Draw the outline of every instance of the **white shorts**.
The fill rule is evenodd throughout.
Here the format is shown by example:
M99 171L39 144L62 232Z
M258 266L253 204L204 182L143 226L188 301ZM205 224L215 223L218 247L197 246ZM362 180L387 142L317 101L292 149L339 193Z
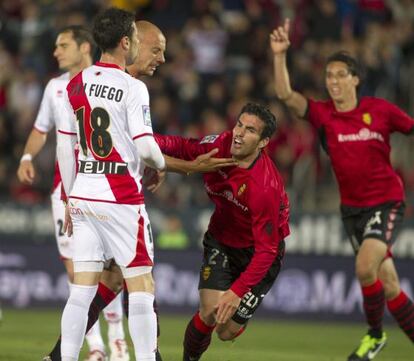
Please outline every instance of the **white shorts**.
M59 253L62 259L72 259L73 255L73 237L69 237L63 232L63 228L65 216L65 207L63 202L61 199L61 182L57 187L56 187L51 196L52 214L54 223L55 231L55 235L57 243Z
M153 246L152 235L148 215L144 205L115 204L103 202L98 202L75 199L70 199L71 211L71 215L73 223L74 245L73 262L98 261L104 261L114 258L118 266L129 267L153 266Z

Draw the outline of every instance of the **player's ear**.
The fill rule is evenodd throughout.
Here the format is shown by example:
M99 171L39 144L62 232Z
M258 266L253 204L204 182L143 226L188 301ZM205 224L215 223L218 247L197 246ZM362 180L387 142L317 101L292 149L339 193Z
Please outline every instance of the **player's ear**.
M91 52L91 47L90 43L86 42L83 42L80 46L80 50L82 54L92 53Z
M353 78L353 82L356 87L360 84L360 80L358 76L354 75Z
M271 138L267 137L262 139L259 141L259 148L261 149L265 148L268 144L270 140L270 139Z
M129 37L128 36L124 36L123 39L122 37L120 43L123 50L129 50L131 41Z

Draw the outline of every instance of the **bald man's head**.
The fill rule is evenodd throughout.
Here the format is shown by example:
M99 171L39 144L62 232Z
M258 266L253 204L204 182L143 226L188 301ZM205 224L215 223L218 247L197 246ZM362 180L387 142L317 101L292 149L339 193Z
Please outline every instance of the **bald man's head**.
M147 21L142 20L140 21L136 21L136 25L138 33L138 37L140 40L143 39L150 34L159 35L159 34L163 36L162 32L156 25L152 23Z
M138 54L133 64L128 67L128 72L135 77L146 75L152 76L155 72L156 68L165 62L164 53L166 49L166 40L161 30L155 25L147 21L137 21L136 23L139 42L138 49Z

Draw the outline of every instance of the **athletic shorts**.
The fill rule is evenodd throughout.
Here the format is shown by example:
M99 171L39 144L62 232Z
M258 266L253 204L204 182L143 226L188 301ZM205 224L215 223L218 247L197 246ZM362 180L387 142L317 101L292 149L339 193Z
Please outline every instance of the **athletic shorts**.
M115 204L103 202L98 202L74 199L70 199L70 211L73 223L74 245L73 261L106 261L114 257L116 265L127 267L153 266L153 245L152 234L149 219L144 205Z
M63 228L65 216L65 206L61 198L61 187L60 183L54 190L51 196L52 214L54 223L55 233L59 254L62 259L72 259L73 255L73 237L69 237L63 232Z
M203 263L200 271L199 284L199 289L211 289L225 291L229 289L233 283L248 266L254 254L254 247L242 248L235 248L222 245L207 232L204 237L203 243L204 249ZM265 276L259 283L252 287L251 291L246 293L232 319L239 324L245 324L252 316L275 281L280 270L285 248L284 239L279 244L278 253L274 262Z
M355 253L357 253L364 239L371 238L377 239L387 244L390 249L400 229L404 215L405 205L401 200L400 202L388 202L377 206L369 207L352 207L341 205L341 213L346 232L350 240Z

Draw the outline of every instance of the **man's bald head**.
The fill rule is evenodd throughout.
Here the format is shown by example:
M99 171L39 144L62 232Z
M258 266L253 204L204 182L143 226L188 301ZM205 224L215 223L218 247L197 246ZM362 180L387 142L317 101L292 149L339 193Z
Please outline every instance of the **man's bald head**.
M146 75L152 76L154 73L157 67L165 62L164 54L166 47L166 40L161 30L155 25L147 21L137 21L136 23L139 42L138 49L138 54L133 64L128 67L128 72L135 77Z
M150 22L143 20L139 20L141 21L136 21L136 25L138 33L138 37L140 40L143 39L150 34L158 35L162 35L163 37L162 31L154 24Z

